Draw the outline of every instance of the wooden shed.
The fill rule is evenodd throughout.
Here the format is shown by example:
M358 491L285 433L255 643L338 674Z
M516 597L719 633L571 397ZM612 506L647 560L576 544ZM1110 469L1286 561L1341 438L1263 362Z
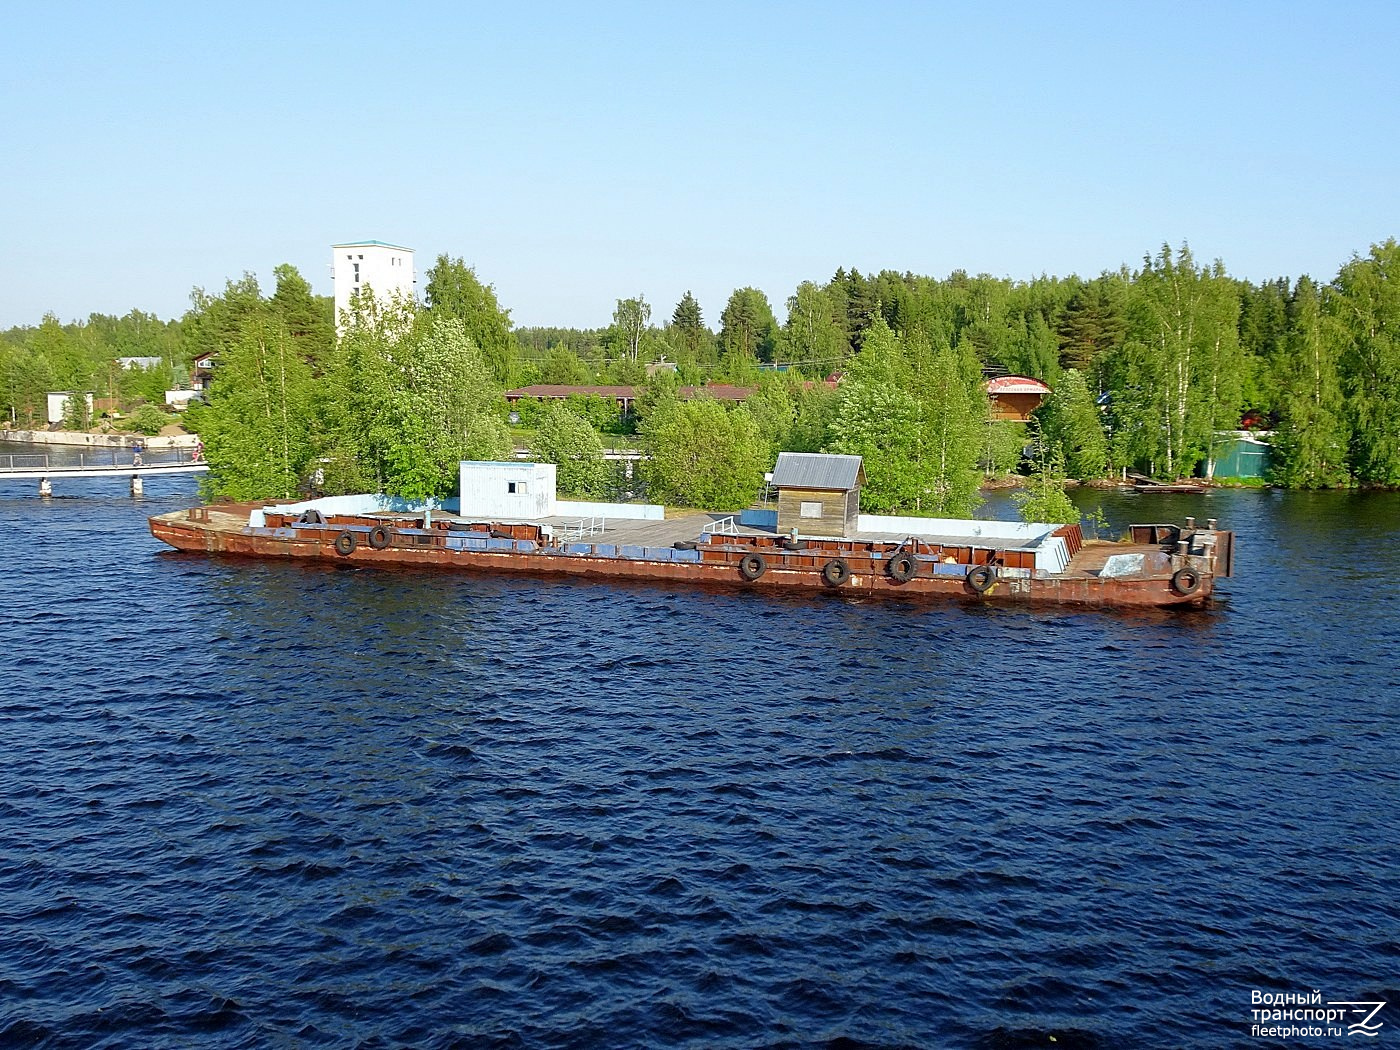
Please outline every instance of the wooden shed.
M777 493L777 530L781 533L795 533L806 536L841 537L855 533L860 506L860 488L865 479L861 456L782 452L772 474L771 484Z

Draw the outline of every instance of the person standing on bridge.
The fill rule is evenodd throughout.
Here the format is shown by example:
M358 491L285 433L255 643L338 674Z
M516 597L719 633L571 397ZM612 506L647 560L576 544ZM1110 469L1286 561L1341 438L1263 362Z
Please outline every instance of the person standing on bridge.
M141 441L137 440L133 447L133 466L138 467L143 465L143 454L144 448Z

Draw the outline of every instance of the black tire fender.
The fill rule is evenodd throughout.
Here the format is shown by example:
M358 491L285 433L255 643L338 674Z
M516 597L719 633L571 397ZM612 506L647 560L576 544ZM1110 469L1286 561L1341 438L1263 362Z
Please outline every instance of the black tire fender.
M995 567L989 564L973 566L966 575L965 581L969 588L978 594L985 594L997 580L997 572Z
M906 553L898 553L889 559L886 566L886 570L889 576L897 582L907 582L916 576L918 569L918 563L912 554Z
M839 587L845 584L851 577L850 565L842 558L838 557L826 563L822 570L822 577L827 584L834 587Z
M761 554L751 553L742 557L739 562L739 573L746 580L751 582L760 578L767 571L767 561Z
M1202 582L1201 574L1193 569L1184 567L1179 569L1172 575L1170 583L1171 589L1177 594L1184 597L1195 593L1200 589Z
M344 556L349 556L355 549L357 545L357 539L354 532L347 530L343 530L337 536L334 542L335 549L340 554Z
M368 545L375 550L383 550L390 546L394 532L386 525L380 524L373 527L368 534Z

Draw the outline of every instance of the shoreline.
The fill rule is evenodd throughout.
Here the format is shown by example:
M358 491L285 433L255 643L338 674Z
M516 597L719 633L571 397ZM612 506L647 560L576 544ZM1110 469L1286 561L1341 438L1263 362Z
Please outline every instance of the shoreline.
M191 434L146 436L138 434L112 433L96 433L61 431L0 429L0 440L22 444L125 448L133 447L138 441L148 450L187 448L194 448L199 442L198 435Z

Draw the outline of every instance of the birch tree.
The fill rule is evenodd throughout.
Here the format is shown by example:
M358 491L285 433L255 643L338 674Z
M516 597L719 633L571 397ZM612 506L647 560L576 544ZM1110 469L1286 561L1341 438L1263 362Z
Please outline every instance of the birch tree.
M1392 239L1372 247L1367 257L1355 257L1339 271L1329 303L1343 341L1342 365L1351 431L1351 465L1357 480L1365 484L1400 487L1400 245Z
M221 351L220 365L209 391L209 401L197 418L211 472L206 483L212 496L237 500L293 497L304 475L313 452L311 437L311 374L282 322L270 317L246 324L239 338Z
M1333 318L1324 313L1321 290L1308 277L1299 278L1287 306L1287 326L1280 359L1281 396L1278 422L1272 443L1274 479L1290 488L1323 488L1347 483L1349 432L1344 410L1338 361L1341 334Z

